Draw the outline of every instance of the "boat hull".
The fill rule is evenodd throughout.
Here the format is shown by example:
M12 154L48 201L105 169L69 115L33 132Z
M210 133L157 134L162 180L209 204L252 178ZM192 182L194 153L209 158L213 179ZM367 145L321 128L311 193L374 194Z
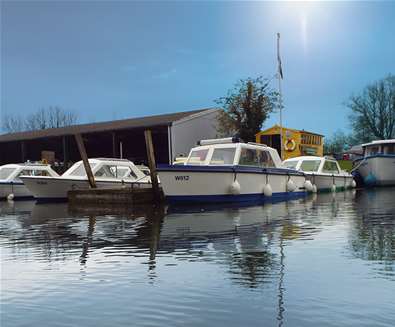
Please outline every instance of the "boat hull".
M343 190L351 188L353 188L353 177L351 176L336 176L321 174L310 174L306 173L306 175L307 179L311 181L311 183L317 187L317 191L321 192L330 191L332 190L332 186L334 185L336 186L336 190Z
M365 185L370 186L380 186L395 185L395 155L377 155L375 156L367 157L356 162L357 165L359 165L357 172L361 177Z
M298 197L305 195L306 191L304 187L305 177L303 174L281 173L281 169L273 169L271 173L263 169L247 169L226 167L226 168L201 167L185 166L169 166L165 167L159 167L158 171L164 193L168 202L191 203L234 202L259 202L278 199L286 199ZM272 196L265 196L263 192L263 186L269 182L273 193ZM287 184L290 178L297 187L293 192L287 192ZM235 194L232 190L231 184L236 181L240 186L240 190Z
M19 199L32 198L33 196L31 192L28 189L23 183L15 183L7 182L5 183L0 183L0 199L7 199L7 197L11 194L12 194L14 199Z
M90 188L88 181L83 179L77 180L78 179L59 178L21 177L26 186L37 201L63 201L68 199L68 191L73 190L82 190ZM97 188L108 188L106 189L126 187L131 188L132 186L138 188L151 187L151 183L130 183L118 181L102 181L96 178L96 184Z

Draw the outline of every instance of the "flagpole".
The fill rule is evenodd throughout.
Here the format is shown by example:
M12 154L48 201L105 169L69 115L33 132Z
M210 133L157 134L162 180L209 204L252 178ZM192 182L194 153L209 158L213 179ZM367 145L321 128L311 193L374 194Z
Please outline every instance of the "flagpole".
M282 161L283 159L283 132L282 111L282 93L281 80L283 76L282 71L280 53L280 33L277 33L277 51L278 67L278 71L277 75L278 79L279 102L280 112L280 155Z

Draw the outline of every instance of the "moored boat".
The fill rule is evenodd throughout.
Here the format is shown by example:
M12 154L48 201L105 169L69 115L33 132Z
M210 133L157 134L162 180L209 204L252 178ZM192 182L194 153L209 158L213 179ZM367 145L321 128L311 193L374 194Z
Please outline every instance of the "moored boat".
M0 199L17 199L33 197L32 193L30 191L25 185L22 180L21 176L31 176L50 177L50 178L59 176L49 165L38 163L28 163L13 164L9 164L0 166Z
M97 188L145 187L151 187L150 177L130 161L125 159L95 158L97 159L89 159L89 164L94 175ZM67 200L67 191L78 189L87 189L90 187L83 163L81 160L71 167L61 176L56 177L28 176L21 177L22 180L37 200L41 201L62 200Z
M362 145L363 151L363 157L354 161L354 167L353 171L356 176L360 177L365 185L370 186L378 186L395 185L395 139L391 139L389 140L378 140Z
M166 199L170 202L194 203L199 202L231 202L260 201L275 198L288 198L305 195L307 190L311 186L310 182L306 183L306 179L304 174L295 170L283 168L280 158L276 150L265 145L253 143L243 143L233 137L224 139L208 140L201 140L199 146L192 148L185 163L176 165L162 165L157 168Z
M307 156L301 156L289 159L288 159L283 162L284 167L303 171L312 184L313 186L313 191L334 191L347 189L355 187L356 185L351 174L341 169L336 159L329 157Z

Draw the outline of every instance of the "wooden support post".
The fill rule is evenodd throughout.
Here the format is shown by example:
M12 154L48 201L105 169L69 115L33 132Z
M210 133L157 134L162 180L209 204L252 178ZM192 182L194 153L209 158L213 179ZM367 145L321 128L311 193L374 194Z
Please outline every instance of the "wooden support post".
M151 182L155 200L159 202L161 197L158 180L157 176L155 158L153 145L152 138L151 130L146 130L144 131L146 147L147 152L148 164L150 170Z
M117 149L116 140L116 136L115 132L112 132L112 154L113 158L117 158Z
M67 137L65 136L62 137L63 154L63 169L66 170L67 168L68 156L67 141Z
M90 166L89 163L85 148L81 134L74 134L75 138L84 166L86 173L87 174L89 183L91 188L96 188L96 185L94 177Z
M26 159L25 146L25 142L23 141L21 141L21 162L24 163Z

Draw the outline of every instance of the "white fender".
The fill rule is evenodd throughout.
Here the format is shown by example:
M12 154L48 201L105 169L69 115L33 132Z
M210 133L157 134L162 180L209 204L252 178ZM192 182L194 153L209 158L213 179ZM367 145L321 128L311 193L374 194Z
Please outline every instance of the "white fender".
M313 193L317 193L318 189L317 191L317 187L314 183L312 186L312 191Z
M305 190L308 192L312 192L313 191L313 187L312 183L308 180L307 179L304 183Z
M290 179L289 179L286 186L288 192L293 192L296 188L296 186L294 182Z
M332 193L333 192L336 192L336 186L334 183L331 188Z
M234 195L236 195L240 194L241 190L241 188L239 183L236 179L230 186L230 193Z
M356 183L354 179L353 179L351 183L351 187L354 188L356 187Z
M268 197L272 196L272 189L270 184L265 184L263 187L263 191L264 195Z
M12 193L8 195L7 198L8 201L13 201L14 197L14 194Z

